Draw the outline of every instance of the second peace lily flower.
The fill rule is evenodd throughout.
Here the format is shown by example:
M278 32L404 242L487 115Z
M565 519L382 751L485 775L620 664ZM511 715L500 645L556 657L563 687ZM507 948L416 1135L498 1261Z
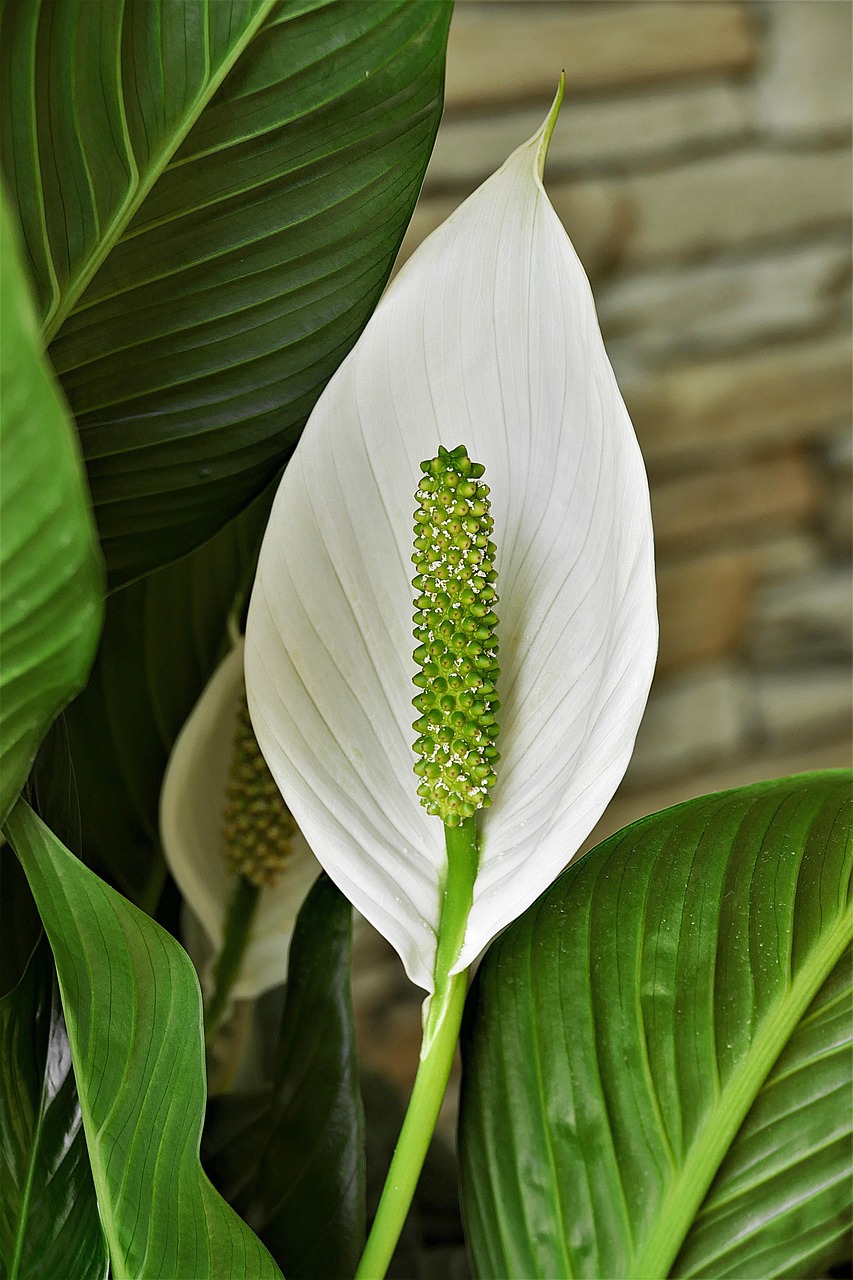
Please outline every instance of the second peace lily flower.
M320 869L301 833L296 829L264 767L244 712L243 643L240 639L217 667L178 737L170 757L161 793L160 826L164 856L187 904L207 940L202 948L192 946L194 927L185 932L184 942L198 967L206 999L206 1020L213 1002L222 1006L232 999L252 999L287 979L289 944L299 910ZM220 984L224 949L237 943L240 951L226 990ZM244 919L234 922L242 907Z
M628 763L651 681L657 644L652 536L647 481L638 446L604 349L586 276L541 184L557 105L539 130L419 248L384 295L364 333L321 397L282 481L263 546L247 629L246 676L253 725L269 766L319 861L360 910L396 947L413 981L432 991L447 853L441 823L420 804L412 765L434 762L422 741L430 721L423 720L416 756L410 703L418 667L412 651L412 501L422 460L464 442L469 458L483 465L491 494L495 566L500 586L500 760L479 825L479 862L464 940L452 972L460 972L546 888L576 852L606 807Z

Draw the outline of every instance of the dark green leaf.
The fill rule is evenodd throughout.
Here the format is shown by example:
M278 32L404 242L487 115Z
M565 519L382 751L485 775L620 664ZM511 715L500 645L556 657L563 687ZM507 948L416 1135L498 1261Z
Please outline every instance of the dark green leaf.
M291 1280L341 1280L352 1275L364 1244L365 1187L363 1115L356 1065L354 1026L350 995L351 907L332 883L322 876L302 906L292 941L288 985L271 1089L250 1098L226 1097L212 1102L205 1132L205 1165L219 1189L258 1233Z
M41 922L22 869L8 844L0 840L0 960L0 999L9 994L20 981L42 933Z
M52 356L77 419L111 578L120 582L174 558L207 538L266 484L286 457L322 388L361 332L384 285L419 191L440 115L449 0L155 0L92 5L88 0L56 0L50 4L6 3L2 35L4 104L0 117L5 174L16 199Z
M78 856L82 856L81 819L75 774L71 756L66 716L65 712L57 718L41 745L23 793L27 802L43 819L63 844ZM90 734L97 733L96 725L91 725Z
M63 715L61 714L51 727L40 747L22 795L39 814L51 813L51 827L66 846L78 855L81 848L79 810ZM9 845L2 840L0 851L0 995L6 995L21 979L44 930L24 872Z
M786 1277L813 1275L845 1253L851 1201L849 958L844 956L853 928L848 901L851 865L850 775L840 772L785 779L701 798L635 823L574 864L492 948L480 970L466 1019L461 1130L463 1210L479 1276L655 1278L667 1276Z
M0 195L0 264L2 288L0 311L0 513L3 522L0 561L0 822L20 793L40 743L57 712L82 687L95 650L102 612L102 571L84 479L67 410L44 359L32 305L5 203Z
M255 1236L213 1189L201 1169L198 1153L205 1099L201 996L189 958L170 936L71 855L21 800L7 821L6 833L24 867L53 949L102 1227L108 1243L113 1274L118 1278L217 1280L226 1275L248 1280L280 1280L280 1272Z
M63 1019L49 949L44 941L35 952L19 985L0 1001L0 1209L0 1272L10 1280L54 1280L58 1276L74 1276L76 1280L99 1280L107 1275L107 1254L100 1225Z
M155 908L165 872L157 835L159 794L168 757L180 729L227 648L227 624L232 608L239 615L239 597L248 591L272 495L269 491L194 553L113 594L108 600L103 637L88 687L65 713L82 824L82 847L87 863L116 883L125 895L152 912ZM52 810L37 806L39 813L57 830Z

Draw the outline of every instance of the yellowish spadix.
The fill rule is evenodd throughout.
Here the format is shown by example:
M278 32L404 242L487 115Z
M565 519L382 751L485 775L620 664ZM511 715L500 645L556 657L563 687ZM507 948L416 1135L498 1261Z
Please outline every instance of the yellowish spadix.
M292 843L297 829L259 749L251 724L244 695L236 721L223 820L224 851L231 867L258 888L272 888L279 879L292 855Z

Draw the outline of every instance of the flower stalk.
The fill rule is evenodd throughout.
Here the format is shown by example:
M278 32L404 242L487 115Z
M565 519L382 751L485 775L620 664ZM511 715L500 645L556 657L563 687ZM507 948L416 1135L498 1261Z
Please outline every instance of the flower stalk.
M248 946L261 892L260 886L240 874L236 881L234 892L229 904L224 927L224 942L211 971L212 992L204 1008L205 1046L210 1048L219 1024L228 1006L234 986L239 976Z
M437 938L433 991L426 1003L420 1061L407 1111L357 1277L384 1277L409 1210L446 1091L458 1039L467 988L468 970L452 973L462 951L479 865L476 811L489 806L496 777L497 698L496 571L488 486L481 482L485 467L471 460L463 444L421 463L422 477L416 495L414 538L415 661L422 668L413 681L421 691L412 702L418 711L415 772L422 780L417 792L428 813L443 818L446 855Z
M651 681L657 642L653 549L648 487L638 445L601 339L587 279L542 185L543 166L563 92L563 81L544 124L417 251L388 288L355 348L321 396L282 481L262 549L247 624L246 672L250 711L263 753L297 821L332 879L397 950L410 978L428 993L420 1068L387 1185L359 1272L361 1278L383 1275L417 1180L452 1062L469 968L497 934L528 907L575 855L606 807L627 766ZM422 467L415 518L416 789L407 709L413 672L405 653L410 623L411 515L399 483L417 457L463 430L477 464L461 448L441 450ZM493 573L500 562L501 708L497 701L497 652ZM487 469L501 543L496 554L479 462ZM503 759L497 774L497 710Z
M460 952L472 901L479 859L475 818L471 816L456 826L445 826L447 864L436 955L435 988L427 1003L419 1065L408 1107L370 1234L356 1274L356 1280L378 1280L385 1275L408 1213L443 1102L459 1036L468 982L468 970L450 975Z

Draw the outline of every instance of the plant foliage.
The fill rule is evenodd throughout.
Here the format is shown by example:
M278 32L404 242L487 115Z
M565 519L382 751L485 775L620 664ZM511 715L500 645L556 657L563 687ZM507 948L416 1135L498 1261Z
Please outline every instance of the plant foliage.
M354 1025L350 994L351 906L326 877L321 877L302 906L291 945L287 991L270 1087L252 1096L214 1099L205 1132L205 1165L217 1186L265 1242L290 1280L322 1276L329 1280L347 1280L353 1273L364 1242L365 1186L364 1123L356 1062Z
M285 459L323 386L360 333L384 285L418 193L439 119L449 4L442 0L166 0L93 4L86 0L23 4L10 0L3 6L0 131L5 178L16 202L45 338L77 422L107 564L113 581L125 581L200 544L262 489Z
M106 1280L108 1259L100 1224L72 1069L71 1058L49 947L42 941L17 987L0 1000L0 1172L0 1271L9 1280L52 1280L60 1274L95 1280Z
M480 970L468 1015L461 1123L462 1186L467 1235L479 1275L539 1277L810 1276L845 1250L850 1208L850 964L851 787L849 773L826 773L766 783L701 798L637 822L606 841L566 872L530 911L497 942Z
M87 494L71 423L64 400L43 357L38 329L9 214L0 192L0 260L3 270L0 315L0 509L2 516L0 566L0 822L21 791L41 740L58 711L83 686L94 652L101 623L102 571Z
M197 980L186 953L164 930L104 883L62 846L22 799L9 817L5 831L24 867L54 955L100 1217L115 1280L174 1280L177 1276L208 1280L231 1274L251 1280L280 1280L280 1272L258 1239L212 1187L198 1162L205 1094L201 998Z

